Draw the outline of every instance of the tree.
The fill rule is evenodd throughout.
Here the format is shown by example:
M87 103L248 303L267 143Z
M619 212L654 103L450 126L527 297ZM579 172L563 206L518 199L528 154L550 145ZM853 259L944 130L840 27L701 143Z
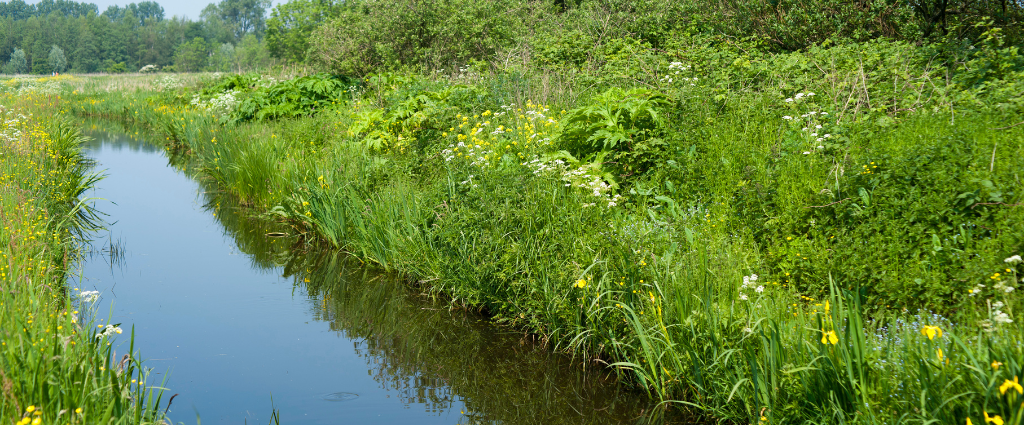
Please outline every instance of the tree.
M228 43L223 43L214 49L209 59L209 64L210 70L225 72L230 72L235 64L236 50L232 44Z
M174 63L175 69L179 72L195 72L201 70L206 64L208 56L208 48L204 39L197 37L190 41L182 44L176 49L174 57Z
M56 45L53 45L49 53L48 58L48 62L50 69L54 71L59 73L63 73L67 67L67 60L64 53L63 49Z
M240 40L245 34L253 34L261 38L266 29L266 10L271 4L271 0L222 0L217 4L211 4L203 10L204 17L217 16L232 28L236 40Z
M331 18L336 16L339 9L332 0L292 0L275 6L267 23L266 41L269 51L276 57L298 62L304 62L309 46L309 39L314 29L322 23Z
M7 72L11 74L25 73L28 69L28 64L25 52L19 48L15 48L7 65Z
M235 50L235 54L238 68L246 70L253 70L263 68L269 65L269 53L266 47L265 41L258 40L254 34L248 34L242 38L242 40Z

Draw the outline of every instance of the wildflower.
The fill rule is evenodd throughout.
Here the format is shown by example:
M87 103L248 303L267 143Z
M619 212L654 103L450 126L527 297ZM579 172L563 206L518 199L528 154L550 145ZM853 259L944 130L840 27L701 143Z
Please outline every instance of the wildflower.
M740 292L739 299L744 301L748 300L748 296L746 294L741 293Z
M793 118L793 117L786 115L788 116L783 116L782 118L786 120L792 120Z
M826 331L822 329L822 335L821 344L830 344L834 345L838 343L838 337L834 331Z
M986 424L987 423L992 423L996 425L1003 425L1004 423L1003 418L1002 420L1001 416L997 415L990 417L987 412L983 412L984 414Z
M1007 258L1003 261L1005 262L1012 265L1018 264L1022 262L1022 257L1019 255L1014 255L1012 256Z
M993 360L991 364L991 366L994 370L998 371L999 367L1003 365L1003 363Z
M84 302L92 302L98 299L100 294L99 291L82 291L79 295Z
M763 286L759 286L754 290L759 293L760 293L764 291L764 286L762 285Z
M122 328L112 325L106 325L105 329L101 332L97 333L96 337L97 339L115 334L122 334ZM101 327L104 325L98 325Z
M31 405L27 407L26 410L27 413L31 413L36 410L36 407L33 405Z
M1001 394L1005 395L1008 390L1013 389L1017 390L1018 394L1024 394L1024 389L1019 383L1018 377L1016 375L1013 380L1006 379L1004 383L998 388Z
M1000 311L996 310L993 315L992 319L994 323L1001 324L1008 324L1014 321L1009 317L1007 313Z
M75 409L75 413L80 414L82 414L83 410L81 407L79 407Z
M586 287L587 283L587 281L583 279L579 279L575 284L574 286L577 288L582 288Z
M937 359L941 362L944 358L943 350L940 348L938 350L937 348L936 355Z
M927 326L927 325L921 328L921 333L929 338L929 340L934 340L935 337L942 337L942 331L939 327L935 326Z

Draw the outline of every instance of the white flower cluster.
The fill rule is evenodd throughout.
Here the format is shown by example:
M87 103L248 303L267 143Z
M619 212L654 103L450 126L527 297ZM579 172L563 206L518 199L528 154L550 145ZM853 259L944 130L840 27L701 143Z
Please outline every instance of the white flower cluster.
M1015 289L1014 283L1016 283L1011 279L1007 279L999 282L993 285L993 289L1007 294L1013 292Z
M598 202L609 208L617 205L622 199L621 195L611 193L612 187L599 176L591 175L586 168L580 167L574 168L561 159L545 162L538 158L523 164L531 168L534 175L553 175L558 177L564 182L566 187L576 187L582 189L599 199L593 203L584 204L583 207L597 206Z
M490 160L497 157L493 149L486 146L482 142L475 143L471 141L468 143L459 141L457 144L451 144L448 149L443 150L441 153L447 162L455 160L457 156L462 156L471 160L471 164L478 167L484 167L492 165ZM478 134L482 129L479 129L474 133Z
M1013 322L1009 315L1001 310L1005 305L1002 301L997 301L991 304L991 313L992 321L996 324L1008 324Z
M1004 258L1004 262L1011 265L1015 265L1021 263L1023 258L1019 255L1014 255L1005 259Z
M157 90L161 92L164 91L178 88L182 86L182 82L177 76L173 75L168 75L156 81L155 85Z
M680 81L689 82L691 86L695 86L695 82L699 79L696 77L677 77L684 71L688 71L691 67L687 65L684 65L680 62L671 62L668 68L670 72L660 79L661 82L667 83L671 83L674 81Z
M828 112L820 111L810 111L797 117L786 115L781 117L795 126L801 126L801 132L805 134L812 148L811 150L803 151L802 154L808 155L815 149L821 150L826 147L821 143L834 136L830 133L827 133L825 127L828 124L825 117L829 116ZM785 103L799 102L810 98L816 95L814 92L799 92L794 97L785 99Z
M20 140L22 136L21 124L29 118L24 115L18 114L13 117L3 120L3 127L0 131L0 139L8 143L14 143Z
M116 334L120 334L123 332L121 328L116 326L110 325L106 325L102 331L97 332L96 337L98 339Z
M141 68L138 72L141 73L151 73L155 72L159 70L158 66L154 64L148 64Z
M194 96L190 103L194 107L212 112L219 115L225 115L231 113L240 102L237 96L242 93L237 90L229 90L213 96L209 100L204 102L198 94Z
M739 298L745 301L749 299L748 295L743 291L748 290L752 290L758 293L762 293L764 290L764 286L757 283L759 276L755 274L751 274L753 275L743 277L743 281L739 291Z
M262 88L267 88L271 87L275 85L280 81L272 77L268 76L261 76L256 82L256 86Z
M34 93L46 95L57 95L61 93L62 87L59 81L51 80L44 78L37 79L27 78L21 78L16 80L19 87L16 93L18 96L28 94Z
M82 291L79 296L83 302L91 303L96 301L99 297L100 293L97 291Z
M468 185L469 187L474 188L478 187L478 183L477 185L473 180L475 176L473 175L469 175L466 180L465 180L459 183L463 185Z
M801 101L803 99L808 99L816 95L815 93L811 92L803 93L805 92L800 92L793 96L795 97L785 99L785 103L797 102Z
M990 332L994 330L996 326L1013 323L1013 319L1006 313L1001 310L1005 305L1002 301L997 301L989 305L989 319L986 319L979 322L983 330Z

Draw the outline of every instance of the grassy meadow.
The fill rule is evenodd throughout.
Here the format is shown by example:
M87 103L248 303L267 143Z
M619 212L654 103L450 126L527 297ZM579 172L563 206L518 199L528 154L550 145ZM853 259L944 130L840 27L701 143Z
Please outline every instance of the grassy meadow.
M231 192L253 213L286 222L307 239L408 277L408 282L458 305L484 311L497 322L532 332L580 362L608 368L670 409L683 409L735 423L1024 423L1024 327L1015 310L1020 300L1024 230L1021 174L1024 167L1024 64L1012 32L984 25L915 43L896 36L820 40L782 49L757 37L741 37L686 27L643 38L625 30L595 42L583 24L530 35L531 56L514 49L486 51L486 60L444 56L446 45L435 45L418 65L330 55L353 47L325 27L310 41L325 73L305 75L163 75L113 91L103 78L63 84L59 107L79 116L113 119L194 160L203 178Z
M76 124L69 120L49 116L60 109L59 93L45 90L63 87L64 81L43 78L8 85L0 97L0 199L0 353L0 421L20 425L105 423L134 424L162 422L159 387L146 384L146 374L130 341L120 357L117 352L131 334L94 316L94 306L99 294L68 287L65 278L73 272L90 232L103 224L100 216L89 208L82 195L100 178L79 149L84 140Z

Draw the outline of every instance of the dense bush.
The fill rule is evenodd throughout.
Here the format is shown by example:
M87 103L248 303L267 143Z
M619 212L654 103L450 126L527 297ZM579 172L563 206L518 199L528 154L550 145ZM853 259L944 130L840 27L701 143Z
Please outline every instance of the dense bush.
M524 30L525 20L535 8L543 8L542 4L509 0L488 0L476 2L459 2L451 0L411 0L393 1L363 0L346 6L337 18L319 27L311 38L312 59L337 73L362 75L374 71L386 71L405 67L454 70L473 60L489 60L501 49L513 43Z

